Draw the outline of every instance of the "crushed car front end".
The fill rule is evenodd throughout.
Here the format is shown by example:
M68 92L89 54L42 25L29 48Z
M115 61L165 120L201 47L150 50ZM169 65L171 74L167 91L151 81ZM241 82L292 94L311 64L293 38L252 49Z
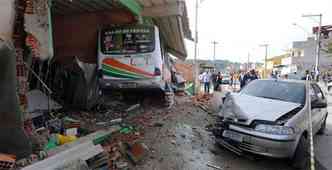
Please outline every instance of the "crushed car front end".
M288 158L292 157L296 149L298 136L292 128L283 126L275 125L270 124L272 123L260 124L252 123L250 126L246 125L236 122L230 120L226 120L222 117L219 117L214 129L213 132L216 138L216 142L228 149L240 155L246 152L276 158Z
M296 150L298 142L305 128L304 116L308 109L305 103L305 90L303 82L294 82L270 80L257 80L252 82L238 93L232 93L226 94L219 114L213 132L217 142L226 148L236 153L241 154L248 152L260 155L276 158L292 158Z

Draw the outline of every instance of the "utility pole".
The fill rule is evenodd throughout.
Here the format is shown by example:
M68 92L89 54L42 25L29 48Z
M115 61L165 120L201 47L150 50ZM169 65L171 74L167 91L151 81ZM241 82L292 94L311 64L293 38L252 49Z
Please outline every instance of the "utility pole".
M316 37L316 50L315 67L315 80L318 81L318 76L319 64L320 56L320 52L321 46L320 48L321 35L322 19L322 14L317 14L313 15L302 15L302 17L319 17L319 22L318 22L319 24L318 29L316 35L317 39Z
M216 58L216 45L219 43L216 41L214 41L212 42L213 46L213 58L214 66L216 66L216 62L215 64Z
M197 87L195 87L199 84L197 84L198 70L197 58L198 48L198 18L199 4L199 0L196 0L195 21L195 44L194 51L195 49L194 54L194 65L193 86L193 94L196 95L196 93Z
M267 62L268 50L269 44L263 44L259 46L264 47L265 47L265 61L264 74L264 78L267 78Z
M250 68L249 63L250 65L250 53L248 53L247 62L247 69L246 67L247 72L248 72Z
M206 0L196 0L195 9L195 38L194 57L194 65L193 82L193 91L194 95L196 95L197 87L195 86L199 85L198 80L198 65L197 61L198 49L198 26L199 10L199 4L204 2Z

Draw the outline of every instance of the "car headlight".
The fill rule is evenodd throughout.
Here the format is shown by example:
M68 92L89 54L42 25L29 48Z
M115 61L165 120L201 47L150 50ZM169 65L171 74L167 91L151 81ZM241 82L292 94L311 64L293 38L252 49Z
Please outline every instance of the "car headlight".
M294 129L290 127L275 125L260 124L255 127L255 129L256 131L269 134L278 135L287 135L294 134Z

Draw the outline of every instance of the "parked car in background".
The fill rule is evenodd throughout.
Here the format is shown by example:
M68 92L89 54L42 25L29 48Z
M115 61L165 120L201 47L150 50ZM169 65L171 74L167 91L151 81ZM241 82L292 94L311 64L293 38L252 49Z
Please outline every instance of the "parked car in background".
M306 89L305 81L293 80L272 80L255 80L242 89L240 93L228 94L224 99L222 108L217 120L216 126L213 132L216 137L217 143L230 150L239 154L243 154L247 152L260 155L277 158L287 158L291 159L296 167L303 167L304 161L307 155L309 127L307 121L309 109L311 109L312 115L313 134L319 133L323 134L326 126L327 112L327 100L321 88L314 82L310 84L310 89ZM309 105L309 98L305 97L310 94L311 96L311 107Z
M230 83L230 76L228 75L224 75L222 80L221 84L225 84L229 85Z

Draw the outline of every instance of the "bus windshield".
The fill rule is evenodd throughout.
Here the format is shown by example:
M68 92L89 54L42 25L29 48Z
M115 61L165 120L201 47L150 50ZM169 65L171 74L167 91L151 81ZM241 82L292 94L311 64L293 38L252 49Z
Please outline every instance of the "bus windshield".
M105 54L115 54L119 55L124 54L147 53L152 52L154 49L155 40L154 39L154 28L151 26L138 26L134 27L117 27L101 30L101 52Z

